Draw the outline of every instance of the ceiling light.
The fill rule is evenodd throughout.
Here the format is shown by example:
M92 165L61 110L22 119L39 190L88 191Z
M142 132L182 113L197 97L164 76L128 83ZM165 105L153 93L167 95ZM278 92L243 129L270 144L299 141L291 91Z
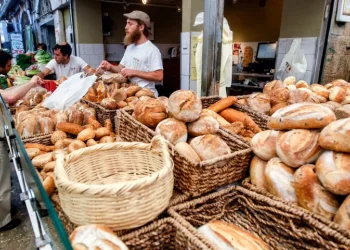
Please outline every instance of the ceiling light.
M177 12L181 12L181 9L178 5L177 8Z
M143 5L144 4L147 4L147 0L142 0Z

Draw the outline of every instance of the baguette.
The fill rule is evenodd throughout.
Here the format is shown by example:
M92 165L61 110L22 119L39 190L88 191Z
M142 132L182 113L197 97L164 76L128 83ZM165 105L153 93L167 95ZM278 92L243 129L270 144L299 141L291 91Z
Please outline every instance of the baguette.
M230 126L231 124L218 114L215 112L211 110L207 109L203 109L202 112L202 114L205 114L211 116L217 120L220 126Z
M83 126L76 124L66 122L62 122L58 124L57 127L58 130L62 130L64 132L69 133L74 135L78 135L82 130L84 130Z
M208 107L208 109L218 113L225 109L230 107L231 106L235 103L237 102L237 98L233 96L230 96L223 99L222 99Z
M24 145L26 149L31 148L36 148L40 150L40 151L49 152L54 150L56 148L53 146L49 146L37 143L27 143Z
M250 117L246 114L242 112L235 110L231 108L228 108L220 112L220 115L226 120L231 123L233 123L239 121L243 123L250 131L251 129L254 133L258 133L262 131L261 130L257 124L253 121L251 117Z
M43 182L43 186L48 195L50 196L53 192L55 188L54 178L52 176L48 175Z

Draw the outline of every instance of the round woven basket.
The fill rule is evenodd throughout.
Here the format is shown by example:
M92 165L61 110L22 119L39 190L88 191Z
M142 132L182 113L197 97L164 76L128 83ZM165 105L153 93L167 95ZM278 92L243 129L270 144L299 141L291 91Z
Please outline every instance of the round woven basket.
M173 165L166 142L162 137L156 136L150 144L135 142L121 142L101 144L75 151L67 156L58 155L55 171L55 179L62 208L70 220L77 225L96 224L103 224L115 231L139 227L151 221L167 208L172 195L174 182L173 175Z

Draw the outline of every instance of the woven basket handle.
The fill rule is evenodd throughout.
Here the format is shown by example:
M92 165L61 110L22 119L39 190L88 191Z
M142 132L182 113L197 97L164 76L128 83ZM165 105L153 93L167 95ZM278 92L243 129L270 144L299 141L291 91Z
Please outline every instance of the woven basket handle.
M172 156L175 154L173 153L171 154L170 152L173 147L172 146L165 138L160 135L157 135L153 137L150 144L150 150L151 150L158 153L162 155L164 163L165 161L166 163L165 165L174 167L173 166L173 162L169 162L169 160L172 161L171 155Z
M56 154L56 165L54 170L54 174L55 182L56 183L58 182L60 178L64 178L67 179L68 177L65 171L64 172L64 167L65 157L64 153L60 152Z

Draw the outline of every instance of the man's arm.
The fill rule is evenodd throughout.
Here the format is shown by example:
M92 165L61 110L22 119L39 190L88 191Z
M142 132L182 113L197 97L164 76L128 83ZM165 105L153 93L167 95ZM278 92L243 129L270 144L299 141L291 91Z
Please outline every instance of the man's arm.
M162 82L163 80L163 70L158 70L151 72L146 72L137 70L129 69L124 68L121 72L122 74L125 78L138 77L145 80L158 82Z
M37 75L42 79L44 79L51 71L51 70L45 67L45 68L41 71L42 72Z
M97 69L97 72L100 68L101 69L105 71L109 71L115 73L120 73L121 71L124 67L122 64L116 65L118 66L114 65L113 65L108 62L104 60L105 61L102 61L100 65Z

